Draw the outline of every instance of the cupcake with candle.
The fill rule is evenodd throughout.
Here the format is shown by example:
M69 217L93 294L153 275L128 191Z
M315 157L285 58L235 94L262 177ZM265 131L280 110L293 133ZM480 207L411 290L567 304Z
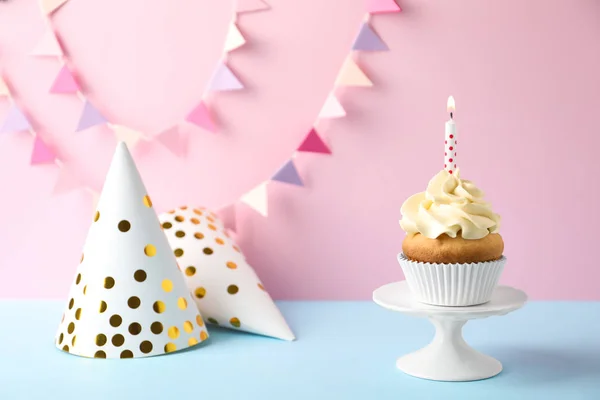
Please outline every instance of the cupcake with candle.
M402 245L403 252L398 257L407 281L416 300L428 304L444 306L465 306L481 304L489 301L507 259L503 256L504 244L499 232L500 216L492 211L491 205L484 200L484 194L473 182L462 179L456 159L457 136L455 123L453 119L454 101L450 96L448 103L451 118L446 124L445 157L444 169L434 176L430 181L425 192L418 193L408 198L401 207L402 218L399 224L407 234Z

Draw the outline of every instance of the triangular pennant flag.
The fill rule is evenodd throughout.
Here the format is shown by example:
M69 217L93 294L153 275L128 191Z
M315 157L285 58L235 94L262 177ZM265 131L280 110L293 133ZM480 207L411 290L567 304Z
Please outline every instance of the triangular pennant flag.
M209 84L209 91L224 91L239 90L245 88L236 76L235 76L231 70L225 63L221 63L217 68Z
M0 97L9 96L10 96L10 92L4 80L0 76Z
M65 4L68 0L40 0L40 4L43 12L44 12L44 14L48 15L54 12L59 8Z
M338 118L346 116L346 112L335 95L332 92L328 97L324 105L321 110L318 118L324 119L327 118Z
M297 151L302 152L309 152L316 153L331 154L331 151L323 141L317 133L313 127L302 143L298 148Z
M241 197L241 201L252 208L264 217L268 217L268 202L267 183L265 182L259 185Z
M304 185L292 160L290 160L285 164L272 176L271 180L290 184L300 186L304 186Z
M4 123L0 129L0 133L10 133L14 132L27 131L31 129L31 125L26 117L21 111L15 103L9 110L6 116Z
M215 211L217 215L223 222L225 228L231 230L235 232L236 230L236 206L234 202L221 208Z
M106 123L107 119L101 114L99 110L92 105L88 100L86 100L84 106L83 110L81 115L77 126L76 131L77 132L87 129L94 126Z
M237 0L236 8L236 12L241 14L242 13L247 13L267 10L271 8L265 1L261 0Z
M57 94L66 94L79 92L80 88L74 77L69 69L66 65L63 65L50 89L50 93Z
M229 52L234 50L240 47L246 43L245 39L237 27L235 23L232 22L226 39L225 46L225 52Z
M352 50L363 51L385 51L389 50L388 46L387 46L369 25L368 22L364 22L356 38L352 47Z
M369 87L373 86L372 82L369 79L353 60L349 56L346 60L335 82L335 86L350 86Z
M130 148L134 148L141 139L142 139L143 135L142 133L138 131L125 126L119 125L115 125L111 124L110 127L113 131L118 142L123 142Z
M211 117L207 106L203 100L186 116L186 121L190 122L207 130L212 132L216 132L216 127Z
M381 13L385 13L400 12L401 8L398 5L395 0L367 0L367 12L371 14Z
M48 164L54 163L56 159L56 155L52 149L38 136L36 136L34 141L34 145L30 161L31 165Z
M177 126L168 129L156 136L156 140L160 143L175 155L177 156L181 156L185 155L187 148L187 137L182 134Z
M59 57L63 55L63 51L55 35L54 31L50 28L48 28L41 39L31 53L31 55L36 56L46 56Z
M64 164L60 166L59 174L53 189L53 194L62 194L67 193L81 186L81 182L76 174L75 175L71 169L67 167L66 168Z

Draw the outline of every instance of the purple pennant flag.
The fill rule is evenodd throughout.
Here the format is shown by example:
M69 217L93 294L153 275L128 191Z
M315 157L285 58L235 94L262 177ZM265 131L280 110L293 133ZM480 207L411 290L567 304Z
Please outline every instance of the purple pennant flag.
M390 49L373 30L366 21L364 22L357 37L356 38L352 47L352 50L367 51L387 51Z
M0 133L9 133L14 132L25 131L30 130L31 126L25 115L21 111L15 103L9 110L6 116L4 123L0 129Z
M239 80L227 66L225 63L221 63L217 68L211 80L209 87L209 91L224 91L239 90L245 88Z
M295 185L300 186L304 186L304 185L292 160L289 160L280 170L275 173L271 179L273 181L277 181L281 182Z
M90 102L86 100L76 131L77 132L87 129L94 126L106 123L107 119L100 113L98 109L93 106Z

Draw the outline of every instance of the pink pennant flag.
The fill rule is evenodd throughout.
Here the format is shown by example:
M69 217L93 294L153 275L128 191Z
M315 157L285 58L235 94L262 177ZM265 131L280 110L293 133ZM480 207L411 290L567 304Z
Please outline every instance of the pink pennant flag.
M6 116L5 120L3 124L0 128L0 133L10 133L14 132L27 131L31 129L31 126L26 116L22 112L16 104L13 104L9 110Z
M57 94L67 94L79 92L80 88L74 77L69 69L66 65L63 65L52 86L50 89L50 93Z
M209 91L226 91L239 90L245 88L236 76L235 76L231 70L225 63L221 63L217 68L213 76L209 85Z
M245 203L256 211L264 217L268 217L268 202L267 183L265 182L259 185L255 188L241 197L241 202Z
M331 151L319 136L314 128L312 128L304 140L298 148L297 151L302 152L309 152L316 153L331 154Z
M232 22L226 39L225 46L225 52L230 52L240 47L246 43L245 39L237 27L235 23Z
M367 0L367 12L371 14L400 12L401 8L398 5L395 0Z
M35 137L34 145L31 158L31 165L50 164L54 163L56 159L56 155L52 149L38 136Z
M237 0L236 8L236 12L240 14L243 13L247 13L267 10L271 8L265 1L261 0Z
M47 15L50 15L64 5L68 0L40 0L40 4L43 12Z
M346 112L335 95L332 92L328 97L326 101L319 114L318 118L323 119L330 118L328 119L338 118L346 116Z
M156 136L156 140L176 156L180 157L186 154L187 146L187 141L188 137L183 135L179 129L177 125L173 127L168 129Z
M370 87L374 85L369 79L353 60L351 57L348 57L345 62L335 82L335 86L347 86Z
M67 167L64 164L60 166L58 177L55 183L53 190L53 194L62 194L67 193L82 186L81 182L78 177L71 169Z
M55 35L54 31L49 27L45 32L41 39L31 53L32 56L44 56L59 57L64 54L62 49Z
M0 76L0 97L6 97L10 96L10 92L4 80Z
M352 50L359 51L387 51L390 49L388 47L371 27L368 22L364 22L358 34L352 47Z
M87 129L94 126L103 124L107 122L107 119L102 115L98 109L93 106L90 102L86 100L77 126L76 131L77 132Z
M211 132L216 132L216 127L211 117L207 106L203 100L186 116L186 121L190 122Z
M231 203L233 204L226 205L215 211L216 213L223 222L226 229L228 229L234 232L236 231L236 208L235 203Z

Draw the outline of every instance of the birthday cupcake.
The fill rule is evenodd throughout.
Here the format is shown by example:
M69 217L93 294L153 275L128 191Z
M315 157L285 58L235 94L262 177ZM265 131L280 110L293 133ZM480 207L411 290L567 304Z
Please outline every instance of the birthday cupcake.
M456 129L453 119L446 123L446 149L444 169L434 176L430 181L425 192L418 193L408 198L401 207L402 218L399 224L407 234L402 245L403 252L398 257L405 276L414 298L419 302L441 306L467 306L481 304L489 301L507 260L503 255L504 243L499 233L500 216L493 212L490 204L484 201L484 194L473 182L461 179L456 160Z

